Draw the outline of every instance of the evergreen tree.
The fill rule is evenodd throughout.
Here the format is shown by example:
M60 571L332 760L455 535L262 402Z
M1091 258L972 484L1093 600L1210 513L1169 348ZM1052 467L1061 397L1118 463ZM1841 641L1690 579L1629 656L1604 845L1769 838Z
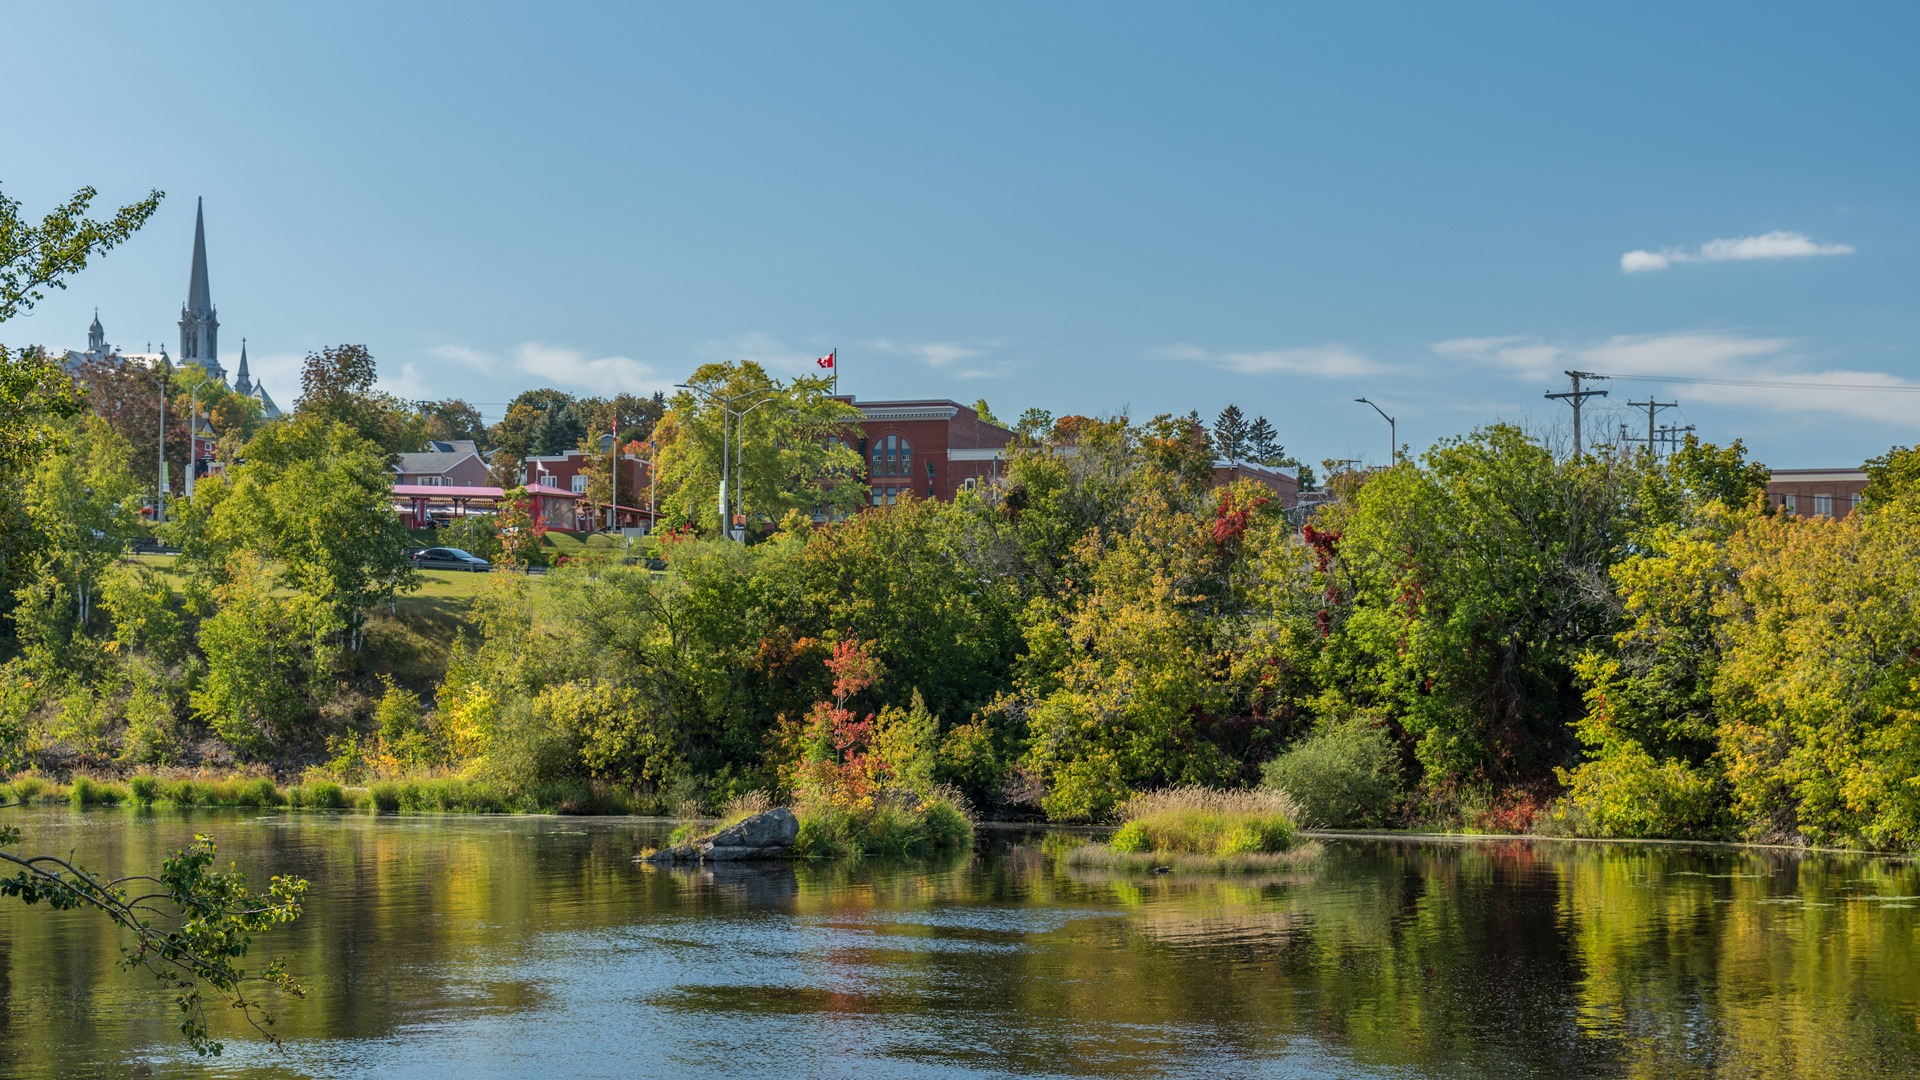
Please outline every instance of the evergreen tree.
M1237 463L1248 455L1250 429L1243 413L1236 405L1230 404L1218 415L1213 430L1215 445L1221 455L1231 462Z
M1265 416L1258 416L1248 429L1249 458L1258 464L1273 465L1279 463L1275 460L1285 454L1285 449L1277 440L1277 431Z

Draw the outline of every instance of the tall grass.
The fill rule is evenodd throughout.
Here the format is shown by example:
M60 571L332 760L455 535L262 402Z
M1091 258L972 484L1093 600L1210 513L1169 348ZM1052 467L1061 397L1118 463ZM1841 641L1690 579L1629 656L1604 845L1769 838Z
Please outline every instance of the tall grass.
M1218 857L1283 852L1293 846L1298 836L1299 807L1287 794L1273 790L1228 790L1186 786L1137 795L1120 808L1123 823L1107 844L1114 852L1176 854Z
M796 808L800 831L790 853L802 857L896 856L919 857L972 846L975 823L965 798L943 785L924 798L903 793L878 799L872 807L852 808L821 802Z
M130 804L144 807L159 804L180 807L338 809L472 813L546 813L592 815L648 814L656 809L657 798L594 781L576 780L551 782L517 790L507 790L486 781L449 777L424 777L378 781L363 790L352 790L322 775L311 774L301 782L283 787L267 776L213 776L198 772L166 776L139 773L124 782L77 775L66 785L26 772L0 785L0 804L70 804L76 807Z

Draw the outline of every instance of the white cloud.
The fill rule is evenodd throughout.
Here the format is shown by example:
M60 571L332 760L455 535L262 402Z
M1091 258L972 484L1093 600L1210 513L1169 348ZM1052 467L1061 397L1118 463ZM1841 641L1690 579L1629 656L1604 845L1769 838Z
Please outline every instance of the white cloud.
M881 340L870 343L871 347L887 353L914 358L932 368L938 369L946 367L960 360L980 355L982 351L949 342L907 343Z
M1851 245L1817 243L1802 232L1774 231L1756 236L1716 239L1706 243L1695 253L1682 248L1670 248L1659 251L1633 250L1622 255L1620 261L1622 271L1628 273L1666 269L1675 263L1738 261L1852 254L1856 249Z
M1622 270L1629 273L1651 270L1662 270L1668 268L1671 260L1668 255L1641 250L1635 250L1623 254L1620 261Z
M1872 390L1812 390L1802 387L1721 384L1712 380L1748 380L1823 385L1898 387L1914 385L1886 373L1837 370L1806 371L1808 358L1794 351L1794 339L1696 332L1651 335L1624 335L1587 345L1558 345L1531 338L1503 337L1458 339L1433 344L1432 351L1445 358L1499 367L1535 383L1563 384L1567 369L1621 376L1644 375L1702 381L1673 383L1662 394L1687 394L1694 403L1760 407L1785 412L1830 412L1892 422L1910 422L1914 400L1905 394Z
M730 339L715 339L704 342L695 350L709 359L731 362L753 362L770 371L792 374L820 374L815 361L826 349L817 351L789 346L771 335L761 332L749 332Z
M526 341L513 347L505 360L487 352L456 344L436 346L427 350L428 354L490 375L516 373L535 377L544 385L573 389L594 395L606 396L622 393L648 393L667 388L673 380L648 363L622 356L592 357L580 350ZM408 397L400 388L426 385L415 366L406 363L388 388Z
M527 341L513 348L514 363L523 373L541 376L565 386L573 386L600 396L609 396L620 393L648 393L666 388L673 380L649 364L622 356L592 358L578 350Z
M867 343L869 347L881 352L913 359L933 369L954 378L963 379L998 378L1010 375L1016 370L1012 361L1003 359L989 364L954 367L960 362L984 355L987 350L951 342L916 343L879 340ZM986 347L996 346L998 342L985 342Z
M1332 378L1378 375L1391 369L1357 354L1345 345L1330 344L1317 347L1273 350L1213 352L1192 344L1183 343L1159 349L1157 354L1164 359L1205 362L1214 366L1248 375L1293 374Z

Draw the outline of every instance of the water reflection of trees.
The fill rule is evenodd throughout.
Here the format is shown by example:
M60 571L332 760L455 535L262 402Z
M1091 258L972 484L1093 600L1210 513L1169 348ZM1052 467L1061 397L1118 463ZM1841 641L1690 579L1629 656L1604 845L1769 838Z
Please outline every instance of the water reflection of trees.
M636 954L665 973L666 985L623 1007L620 1024L794 1023L892 1057L995 1073L1041 1071L1160 1075L1183 1061L1248 1072L1281 1056L1428 1075L1572 1076L1853 1075L1901 1071L1918 1055L1920 873L1909 863L1715 849L1506 841L1466 845L1408 842L1332 843L1326 864L1311 872L1214 878L1065 869L1039 844L985 844L978 853L919 863L864 862L654 871L633 866L633 851L657 840L643 824L205 812L77 815L35 811L39 847L69 847L108 873L142 866L196 828L210 830L249 873L299 873L315 883L308 915L256 948L288 957L313 991L280 1015L289 1040L387 1039L411 1026L568 1007L565 984ZM72 1071L78 1046L92 1063L116 1065L122 1049L170 1045L172 1029L151 988L115 971L118 940L83 918L0 914L1 1054L21 1076ZM555 966L555 941L594 961Z

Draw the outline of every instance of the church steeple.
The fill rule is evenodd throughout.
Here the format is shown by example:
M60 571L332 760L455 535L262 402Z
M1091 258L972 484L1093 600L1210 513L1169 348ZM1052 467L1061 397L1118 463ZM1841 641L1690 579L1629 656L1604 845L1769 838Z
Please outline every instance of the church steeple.
M94 317L88 331L88 353L93 354L104 353L104 329L98 317L97 308Z
M233 386L235 392L243 396L250 395L253 389L249 373L245 338L243 338L243 346Z
M224 382L225 372L218 362L217 330L218 320L211 300L204 230L204 216L201 204L197 200L195 234L188 296L180 321L180 362L200 365L210 374Z

